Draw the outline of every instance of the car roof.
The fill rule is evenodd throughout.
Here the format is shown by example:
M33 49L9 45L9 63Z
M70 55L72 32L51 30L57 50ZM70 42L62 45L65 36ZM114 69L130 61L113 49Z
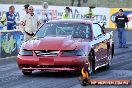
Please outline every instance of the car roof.
M86 23L91 24L96 23L90 20L82 19L59 19L57 20L52 20L46 23L61 23L65 22L76 23Z

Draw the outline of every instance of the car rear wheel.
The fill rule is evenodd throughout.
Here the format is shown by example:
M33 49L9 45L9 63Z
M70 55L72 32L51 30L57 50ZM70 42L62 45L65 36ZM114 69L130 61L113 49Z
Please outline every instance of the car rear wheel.
M22 70L22 73L25 75L31 75L32 73L32 71L24 70Z
M89 74L93 74L95 71L95 57L93 52L90 52L88 59L89 59L89 64L88 71L89 69Z
M114 44L112 44L112 50L111 48L112 52L111 51L112 54L112 59L114 55Z
M108 60L108 64L105 66L105 70L108 70L110 67L110 62Z

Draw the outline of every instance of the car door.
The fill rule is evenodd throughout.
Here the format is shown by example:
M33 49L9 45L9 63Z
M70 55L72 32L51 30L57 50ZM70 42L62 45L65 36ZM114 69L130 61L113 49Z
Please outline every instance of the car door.
M98 23L94 23L92 27L93 29L93 34L94 38L93 43L94 48L95 62L95 70L100 67L106 64L107 56L107 38L105 37L107 37L104 33L103 29L102 28Z

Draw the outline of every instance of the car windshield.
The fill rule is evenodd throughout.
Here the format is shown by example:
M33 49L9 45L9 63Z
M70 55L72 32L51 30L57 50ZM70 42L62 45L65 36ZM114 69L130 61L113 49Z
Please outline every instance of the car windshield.
M47 23L43 25L36 34L36 35L38 38L42 38L46 36L66 36L70 35L74 38L91 38L90 24L78 23Z

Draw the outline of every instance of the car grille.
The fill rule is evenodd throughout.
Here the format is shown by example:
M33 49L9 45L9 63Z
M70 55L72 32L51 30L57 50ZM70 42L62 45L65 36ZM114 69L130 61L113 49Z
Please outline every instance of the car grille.
M39 56L58 56L58 55L60 51L58 50L43 50L39 51L35 51L36 55Z

